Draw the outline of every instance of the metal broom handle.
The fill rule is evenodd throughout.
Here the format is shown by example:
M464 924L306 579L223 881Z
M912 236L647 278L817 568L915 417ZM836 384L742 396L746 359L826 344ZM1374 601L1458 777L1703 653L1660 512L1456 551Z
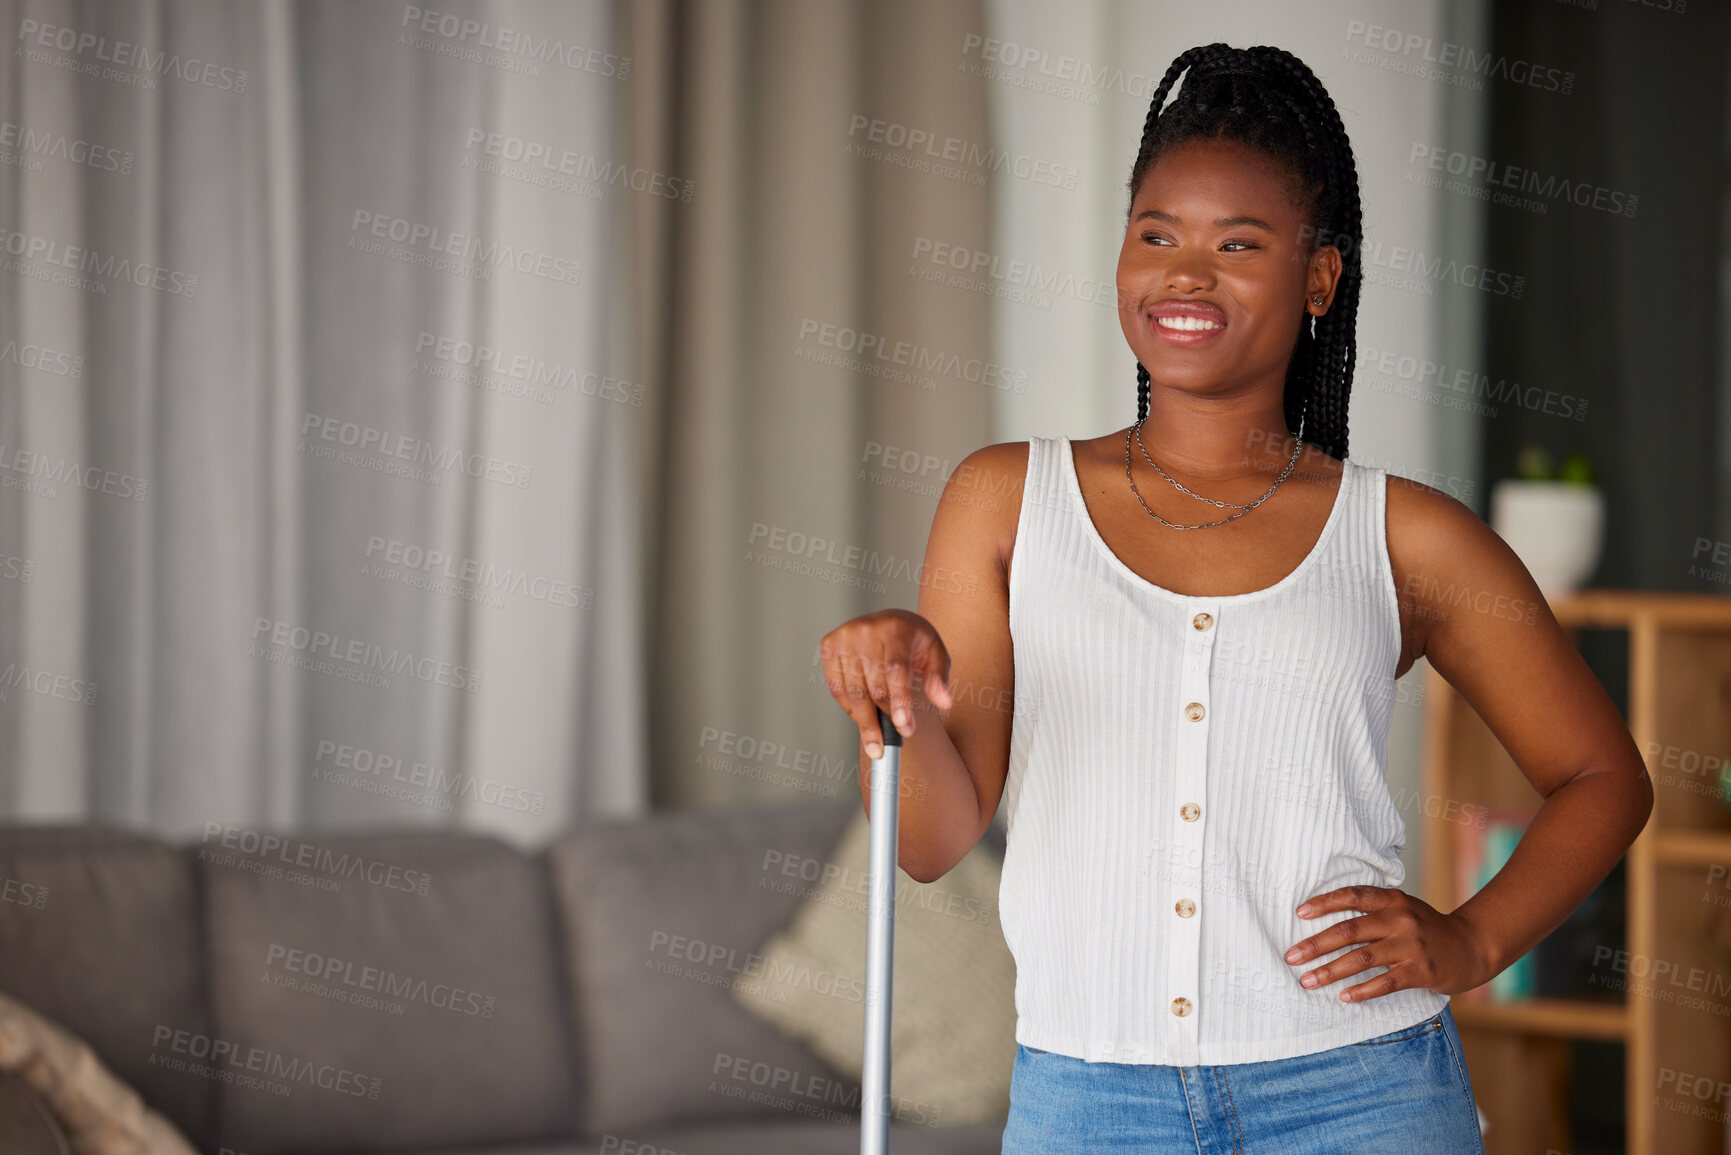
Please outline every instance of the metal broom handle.
M901 737L891 718L879 707L878 719L882 737L882 755L871 762L868 877L868 928L862 1097L861 1155L886 1155L888 1148L890 1109L890 1050L897 855Z

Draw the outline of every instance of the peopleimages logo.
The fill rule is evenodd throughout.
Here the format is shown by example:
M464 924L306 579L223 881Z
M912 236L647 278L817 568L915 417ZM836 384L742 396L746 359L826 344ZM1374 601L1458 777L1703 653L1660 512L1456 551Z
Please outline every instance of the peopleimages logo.
M401 28L444 39L470 59L478 59L478 50L485 49L504 57L520 57L525 62L558 64L570 69L621 80L629 77L631 58L584 47L527 31L409 5L404 7L400 23Z
M586 182L597 187L615 186L661 198L688 203L693 199L694 187L692 181L642 168L628 168L618 163L549 143L472 127L466 135L465 148L471 168L481 163L472 154L478 151L486 157L519 165L527 173L535 174L529 183L548 184L563 191L576 191L576 182ZM555 176L572 178L570 185L551 180Z
M98 688L96 684L73 676L11 662L0 668L0 704L9 700L11 691L21 689L43 696L86 705L94 705Z
M922 236L915 237L911 258L913 270L926 266L926 272L948 271L954 275L949 283L970 288L988 287L994 282L1006 290L1018 290L1031 303L1038 303L1050 297L1065 296L1084 302L1118 307L1116 280L1051 269L1022 259L1004 259L993 253ZM1008 299L1025 299L1020 295L1010 295ZM935 276L924 276L929 280L940 279Z
M48 899L48 886L10 878L0 875L0 902L10 903L39 910L45 909Z
M0 252L20 259L19 263L8 265L5 270L50 280L97 293L106 293L106 281L116 281L190 298L196 296L199 280L196 274L64 242L52 237L0 227ZM49 273L46 269L35 272L37 262L66 273Z
M939 174L964 176L983 183L983 173L1008 174L1037 183L1075 190L1079 177L1080 167L1009 152L928 129L855 113L850 119L847 150L870 159L895 158L896 163ZM864 143L852 138L864 136Z
M801 747L790 747L784 743L704 725L700 733L699 749L715 751L728 757L828 779L846 780L858 774L857 763L849 758L836 758Z
M1485 78L1506 80L1516 84L1567 95L1573 91L1575 72L1468 46L1418 32L1386 27L1357 20L1348 20L1345 37L1349 44L1385 54L1382 66L1399 65L1394 70L1445 80L1457 85L1468 78L1479 82L1474 88L1480 88ZM1350 46L1342 55L1351 53Z
M978 590L978 576L919 562L855 545L850 545L799 531L754 521L748 539L747 561L846 584L855 578L871 583L866 587L882 593L882 581L871 582L871 578L885 576L972 597ZM818 562L839 568L833 572L815 568Z
M265 965L308 980L350 988L350 995L355 992L419 1003L456 1014L487 1019L493 1018L496 999L455 985L400 975L387 969L357 964L332 956L273 943L267 947Z
M511 567L501 567L472 558L466 558L373 534L368 539L365 554L370 567L363 567L363 573L376 574L380 563L427 577L441 579L494 592L503 592L562 607L589 610L594 606L595 590L567 580L536 575Z
M131 152L46 130L40 131L28 126L8 121L0 121L0 149L18 152L33 159L45 157L100 170L131 174L136 156Z
M43 453L0 443L0 485L21 488L51 498L57 495L60 485L72 486L136 501L143 501L149 490L149 480L63 457L52 457ZM6 474L18 474L30 481L20 482Z
M962 51L964 62L960 71L1091 104L1100 104L1100 93L1109 91L1136 98L1147 99L1158 85L1160 75L1142 73L1062 54L1054 56L1047 50L968 32L964 37ZM968 58L977 56L981 64L975 65Z
M372 460L358 455L369 453L434 469L455 472L517 488L528 488L532 476L533 466L379 429L355 422L309 412L304 417L301 429L303 449L310 438L314 452L354 464L367 464ZM340 455L319 445L320 441L350 449L352 453ZM441 474L428 474L436 481Z
M1479 402L1515 405L1528 410L1584 422L1591 399L1497 377L1475 369L1453 366L1397 351L1360 344L1357 363L1361 372L1382 374L1384 381L1397 380L1400 386L1372 382L1371 388L1446 404L1452 408L1466 408ZM1497 414L1496 405L1476 406L1490 416Z
M401 756L321 739L316 746L314 779L359 787L391 796L401 794L414 799L425 797L449 811L456 800L471 799L510 810L539 815L545 810L545 793L438 767L422 761L405 759Z
M0 360L52 375L79 378L83 376L85 357L80 354L71 354L28 343L21 344L15 340L9 340L0 346Z
M469 276L502 266L551 281L576 285L582 282L583 262L554 254L509 245L413 220L358 208L353 214L347 247ZM401 248L390 248L382 242L392 242Z
M1467 183L1483 181L1485 185L1532 195L1543 200L1538 206L1541 212L1549 206L1543 202L1562 201L1616 215L1634 217L1638 204L1638 196L1584 181L1574 180L1422 142L1413 142L1409 156L1409 179L1412 175L1411 167L1420 164L1432 171L1462 177Z
M22 19L16 36L21 45L13 55L27 55L30 60L55 63L38 50L48 49L68 53L84 62L77 71L110 79L128 79L122 74L115 74L115 69L131 69L139 73L160 76L170 75L187 82L240 94L246 91L248 71L149 48L123 40L114 40L75 28L43 23L33 19Z
M914 371L950 376L969 382L1020 394L1026 392L1028 376L1027 370L1013 370L988 360L932 348L923 344L805 317L801 322L795 356L826 364L833 363L858 370L880 362ZM806 348L808 342L821 347L822 351ZM844 357L824 356L832 351Z
M257 617L253 632L253 655L270 659L273 655L259 649L259 645L284 647L307 659L321 658L342 663L356 670L374 669L471 692L479 690L480 672L468 667L426 657L418 658L413 652L380 646L357 638L349 638L287 622Z
M491 373L548 390L561 390L590 397L641 407L644 400L644 386L597 372L549 362L535 355L422 331L415 338L414 351L419 369L433 373L432 367L420 365L420 360L437 361L481 374ZM456 377L455 373L441 373L436 375Z
M224 855L210 849L200 849L199 859L275 877L284 867L317 873L326 877L310 881L335 885L319 885L317 889L340 890L340 879L357 879L389 889L406 891L424 896L429 892L431 873L408 869L295 839L215 822L205 822L202 841L207 848L212 845L235 854ZM290 881L305 882L310 880L290 877Z
M151 1064L173 1070L184 1070L233 1083L264 1080L275 1084L262 1088L286 1096L296 1083L371 1100L379 1099L383 1079L358 1073L333 1064L313 1062L261 1047L247 1046L227 1039L157 1024L153 1030Z

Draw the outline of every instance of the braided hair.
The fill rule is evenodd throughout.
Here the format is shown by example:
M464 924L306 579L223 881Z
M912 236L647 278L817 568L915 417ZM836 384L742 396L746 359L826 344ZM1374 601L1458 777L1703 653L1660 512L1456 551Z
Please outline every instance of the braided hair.
M1145 175L1163 152L1185 141L1223 139L1241 143L1284 163L1301 182L1309 202L1312 249L1328 243L1339 248L1343 262L1332 309L1320 318L1306 312L1285 380L1283 406L1288 431L1297 436L1301 424L1306 439L1333 457L1344 459L1348 451L1348 408L1356 350L1355 328L1361 280L1362 213L1355 161L1341 118L1331 97L1311 70L1293 54L1269 45L1240 49L1218 42L1185 50L1171 63L1152 98L1128 188L1132 202ZM1150 375L1138 360L1138 422L1148 415L1150 400ZM1162 109L1170 90L1187 68L1190 72L1170 108Z

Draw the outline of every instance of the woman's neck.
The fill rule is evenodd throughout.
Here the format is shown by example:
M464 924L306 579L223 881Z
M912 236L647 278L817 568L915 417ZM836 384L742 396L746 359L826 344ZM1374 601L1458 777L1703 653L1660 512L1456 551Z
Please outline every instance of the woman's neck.
M1177 392L1155 390L1150 398L1150 411L1140 430L1142 447L1163 469L1200 479L1225 480L1254 473L1279 472L1291 458L1295 442L1287 429L1279 397L1271 407L1263 398L1201 398Z

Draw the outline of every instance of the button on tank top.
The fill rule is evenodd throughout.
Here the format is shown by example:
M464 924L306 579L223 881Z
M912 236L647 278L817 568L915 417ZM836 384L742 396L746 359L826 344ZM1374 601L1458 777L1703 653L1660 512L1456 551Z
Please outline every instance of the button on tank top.
M1386 470L1346 460L1331 512L1316 544L1292 572L1266 589L1228 596L1182 596L1141 578L1110 550L1086 511L1068 438L1033 438L1008 583L1016 700L1005 794L1008 833L1000 890L1000 924L1015 961L1016 1041L1091 1061L1189 1066L1259 1061L1313 1053L1416 1024L1446 1007L1449 996L1420 987L1345 1004L1338 993L1387 972L1379 965L1312 990L1298 978L1351 947L1291 965L1282 956L1292 945L1358 912L1299 918L1294 909L1308 897L1351 884L1400 887L1405 826L1384 779L1401 639L1396 592L1385 536Z

